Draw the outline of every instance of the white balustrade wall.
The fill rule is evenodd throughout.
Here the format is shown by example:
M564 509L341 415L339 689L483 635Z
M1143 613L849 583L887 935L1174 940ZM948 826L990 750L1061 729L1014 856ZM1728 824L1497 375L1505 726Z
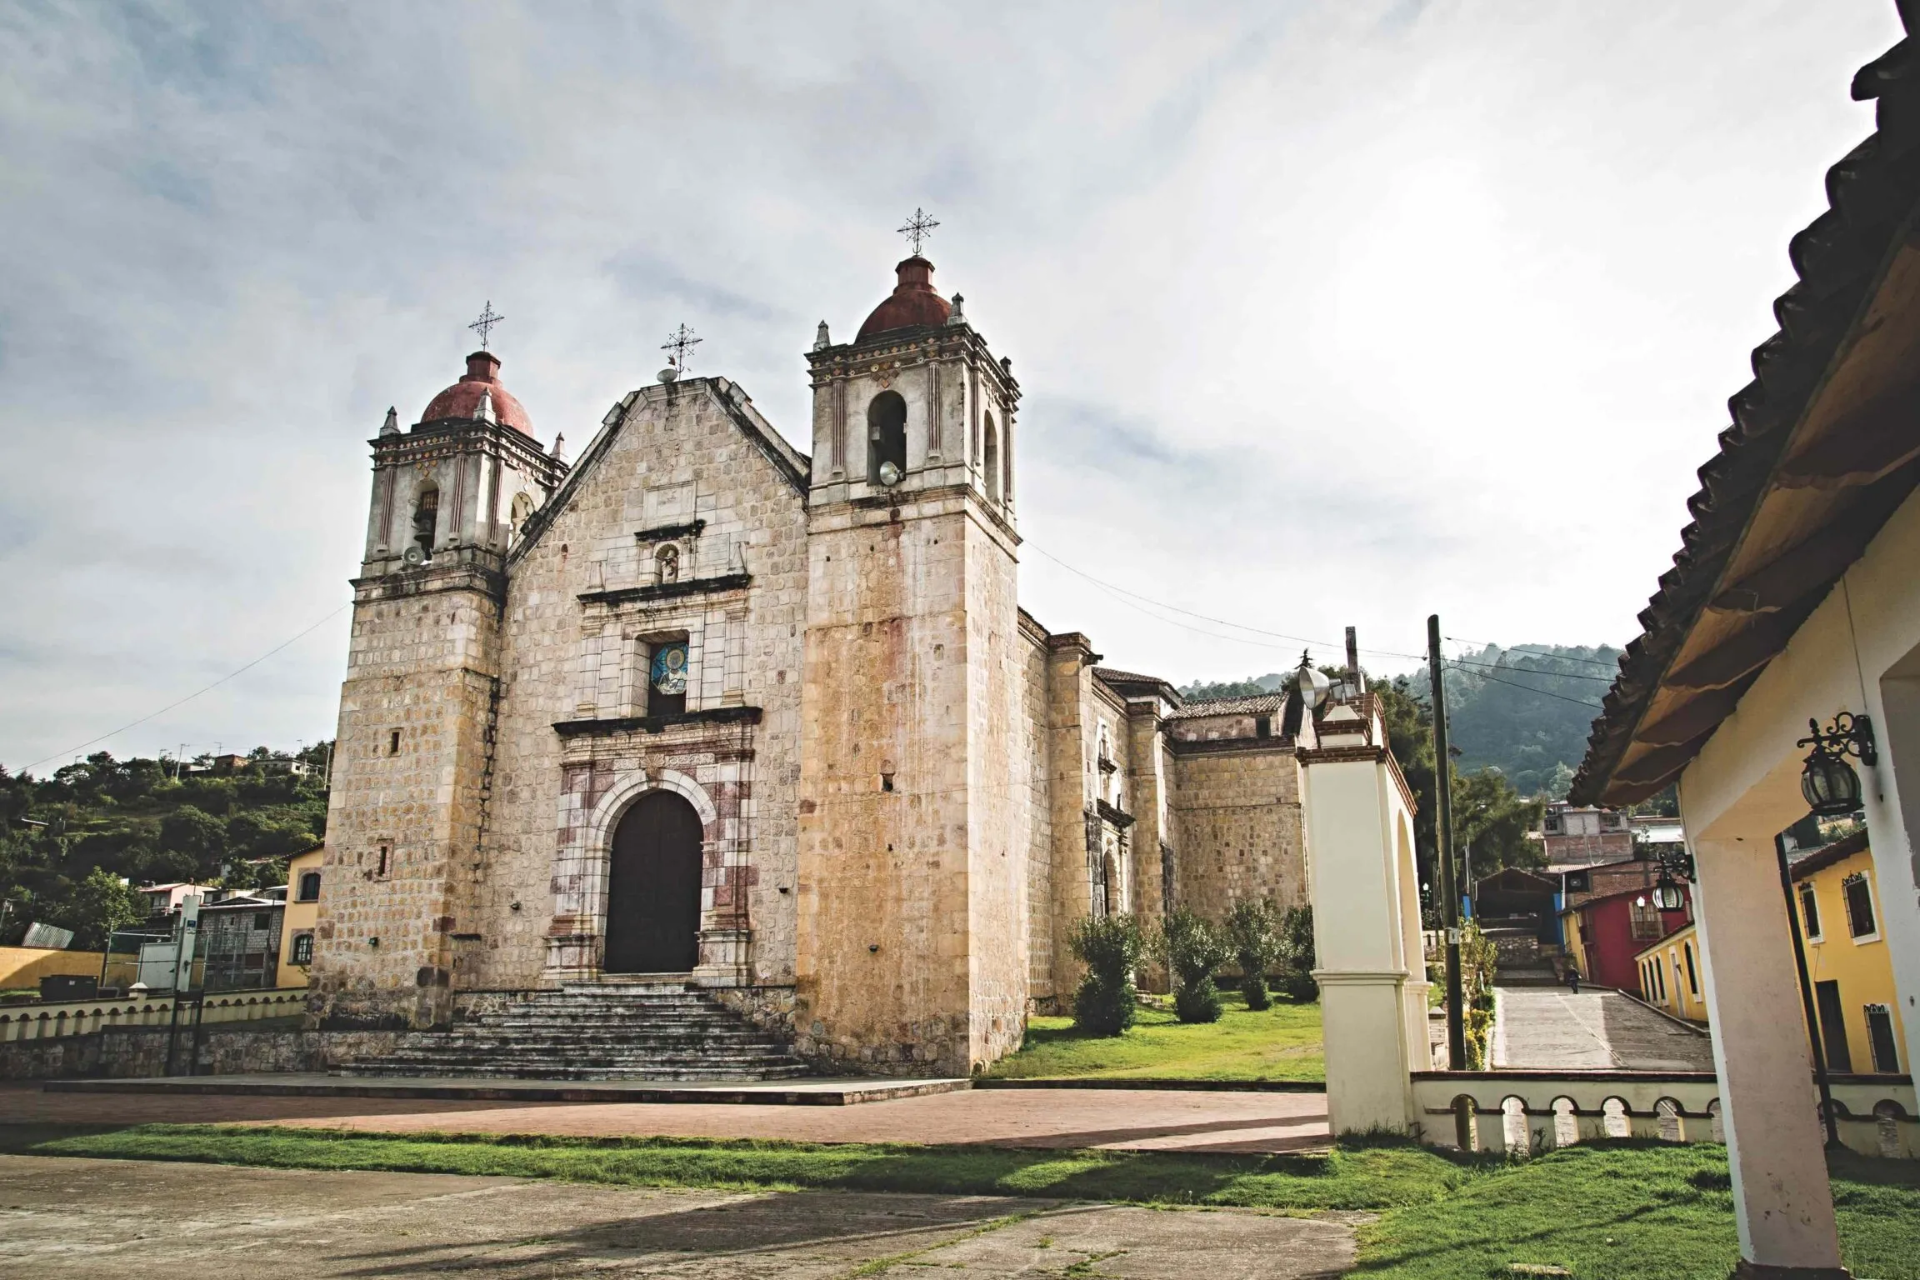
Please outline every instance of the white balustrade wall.
M1712 1073L1513 1071L1413 1073L1412 1082L1420 1139L1431 1146L1513 1154L1542 1151L1583 1141L1608 1137L1639 1137L1680 1142L1720 1142L1718 1081ZM1845 1146L1867 1156L1920 1158L1920 1112L1910 1076L1835 1076L1831 1086L1838 1137ZM1818 1095L1809 1081L1808 1106L1818 1112Z
M52 1039L125 1028L170 1026L173 1019L173 997L172 996L55 1002L0 1007L0 1042ZM204 1026L304 1015L307 991L301 988L266 991L232 992L206 996L198 1022ZM192 1025L195 1017L192 1001L185 1001L180 1010L181 1026Z

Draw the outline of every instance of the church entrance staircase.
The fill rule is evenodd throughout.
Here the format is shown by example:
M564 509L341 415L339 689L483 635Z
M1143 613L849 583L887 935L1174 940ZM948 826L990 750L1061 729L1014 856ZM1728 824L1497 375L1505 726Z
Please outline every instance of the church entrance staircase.
M573 984L537 992L498 1011L481 1014L446 1031L409 1033L391 1053L353 1060L337 1069L336 1074L362 1077L379 1076L659 1081L750 1081L794 1079L812 1072L776 1034L757 1028L713 998L680 982Z

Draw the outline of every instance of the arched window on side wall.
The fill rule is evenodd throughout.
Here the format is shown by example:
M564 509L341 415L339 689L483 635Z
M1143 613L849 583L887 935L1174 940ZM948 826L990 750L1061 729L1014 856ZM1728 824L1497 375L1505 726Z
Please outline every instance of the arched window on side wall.
M874 398L868 409L868 428L869 450L868 482L878 486L881 482L881 468L884 463L892 462L898 476L905 476L907 462L906 435L907 408L904 399L897 392L885 391Z
M317 871L306 871L301 876L299 882L297 901L302 902L317 902L319 898L321 881L321 873Z
M998 430L990 413L984 416L984 439L982 461L987 498L995 503L1001 501L1001 487L1000 454Z
M509 546L515 545L519 540L521 531L534 511L534 503L531 495L523 491L515 495L510 506L509 527Z

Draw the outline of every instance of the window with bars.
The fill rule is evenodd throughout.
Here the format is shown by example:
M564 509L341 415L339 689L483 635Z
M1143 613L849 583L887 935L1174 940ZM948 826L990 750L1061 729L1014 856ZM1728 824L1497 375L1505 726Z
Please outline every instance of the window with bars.
M1813 941L1822 940L1822 932L1817 899L1813 884L1802 884L1799 894L1804 935L1806 939Z
M1865 1011L1869 1045L1875 1071L1881 1073L1897 1073L1899 1069L1897 1046L1890 1007L1884 1004L1873 1004L1865 1006Z
M1635 939L1656 940L1663 936L1663 926L1659 911L1651 903L1644 900L1637 900L1630 904L1630 936Z
M1845 878L1842 883L1843 895L1848 917L1850 935L1856 939L1861 939L1878 934L1870 887L1863 873L1856 873Z

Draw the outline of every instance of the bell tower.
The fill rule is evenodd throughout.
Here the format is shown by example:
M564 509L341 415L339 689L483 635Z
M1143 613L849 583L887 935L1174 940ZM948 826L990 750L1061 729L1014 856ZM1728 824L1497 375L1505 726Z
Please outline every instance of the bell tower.
M968 1074L1019 1044L1027 1002L1026 857L1031 822L1026 759L1016 743L1023 715L1011 442L1020 388L962 312L932 289L933 265L917 252L897 265L897 285L847 344L833 344L824 323L809 358L814 405L809 520L809 587L802 698L797 992L802 1051L871 1069Z
M355 580L353 621L333 765L325 864L328 893L316 926L312 974L314 1012L338 1025L425 1026L446 1021L461 935L475 936L469 889L479 876L492 764L492 722L497 703L506 552L563 477L567 468L535 440L524 408L498 381L499 360L485 349L468 356L466 375L431 400L418 423L404 433L393 409L372 443L374 472L363 560Z

